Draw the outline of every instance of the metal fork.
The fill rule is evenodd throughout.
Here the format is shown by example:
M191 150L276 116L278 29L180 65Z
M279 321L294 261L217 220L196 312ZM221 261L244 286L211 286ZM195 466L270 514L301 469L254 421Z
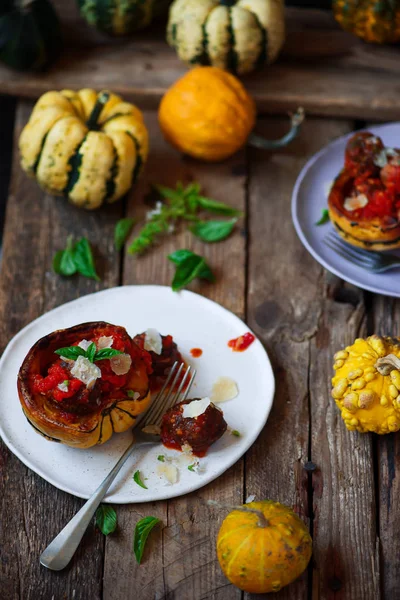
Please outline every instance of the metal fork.
M332 232L323 239L323 243L343 258L356 265L364 269L373 273L381 273L393 268L400 267L400 257L395 255L378 253L373 251L364 250L348 244L339 237L336 233Z
M47 547L40 557L40 563L47 568L58 571L66 567L72 558L88 526L111 484L128 458L134 450L145 445L159 443L161 435L144 433L143 429L151 425L159 427L164 413L177 402L182 394L182 400L186 399L195 378L196 371L188 367L176 391L174 391L185 364L175 362L164 385L151 404L149 409L137 419L134 430L139 430L134 432L134 439L116 464L97 489L77 513ZM192 373L187 388L182 393L191 371Z

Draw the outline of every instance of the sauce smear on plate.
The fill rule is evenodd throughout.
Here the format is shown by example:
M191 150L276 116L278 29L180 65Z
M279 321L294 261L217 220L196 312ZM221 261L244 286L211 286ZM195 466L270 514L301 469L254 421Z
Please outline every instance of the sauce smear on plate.
M242 352L246 350L256 339L254 335L250 332L246 332L245 334L229 341L228 345L233 351L238 352Z
M195 358L199 358L203 353L203 350L199 348L193 348L190 350L190 354Z

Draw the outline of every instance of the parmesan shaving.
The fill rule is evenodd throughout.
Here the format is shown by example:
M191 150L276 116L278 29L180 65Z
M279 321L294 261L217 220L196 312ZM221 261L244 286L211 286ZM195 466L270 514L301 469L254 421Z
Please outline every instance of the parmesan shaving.
M85 339L84 339L79 342L78 347L82 348L85 352L88 349L92 342Z
M69 390L69 381L65 382L63 382L58 385L57 387L60 391L64 392L68 392Z
M364 207L368 204L368 199L366 195L364 194L359 194L358 196L354 197L347 197L344 202L344 206L345 210L350 211L350 212Z
M154 352L156 354L161 355L162 351L162 338L159 332L155 329L147 329L145 333L144 348L145 350Z
M98 378L101 378L101 371L99 367L93 363L92 363L85 357L79 356L71 370L71 374L76 378L83 382L88 388L92 388Z
M124 375L128 373L130 369L132 362L131 356L128 354L118 354L110 358L110 365L113 372L117 375Z
M98 341L97 344L97 348L98 350L107 348L111 348L114 340L112 336L101 336Z
M231 400L237 397L239 392L238 386L234 380L228 377L220 377L214 384L212 390L210 398L213 403L220 403Z
M176 466L169 463L165 464L166 463L162 463L157 466L157 473L162 476L172 485L178 482L179 476L179 472Z
M142 432L148 434L155 435L159 435L161 434L161 430L160 426L153 424L149 425L148 425L142 429Z
M196 418L202 414L207 410L208 406L210 406L211 402L210 398L206 397L199 400L193 400L189 403L184 405L183 406L182 414L183 418Z

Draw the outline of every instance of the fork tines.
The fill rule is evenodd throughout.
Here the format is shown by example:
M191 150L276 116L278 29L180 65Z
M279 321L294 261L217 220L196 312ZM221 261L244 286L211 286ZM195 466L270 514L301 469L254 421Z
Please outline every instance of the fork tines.
M181 399L182 400L186 399L194 380L197 371L188 366L180 382L179 381L183 369L186 364L175 362L173 365L163 386L152 401L151 406L140 421L141 428L151 425L160 425L164 413ZM184 389L187 382L188 382L186 389ZM138 418L137 424L140 422Z

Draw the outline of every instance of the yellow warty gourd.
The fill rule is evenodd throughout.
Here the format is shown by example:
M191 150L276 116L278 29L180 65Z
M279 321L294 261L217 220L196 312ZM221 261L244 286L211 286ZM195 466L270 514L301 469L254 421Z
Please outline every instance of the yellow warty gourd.
M373 335L365 339L359 338L351 345L336 353L334 367L336 373L332 380L332 396L341 412L342 417L348 430L363 432L372 432L383 434L400 430L400 340Z

